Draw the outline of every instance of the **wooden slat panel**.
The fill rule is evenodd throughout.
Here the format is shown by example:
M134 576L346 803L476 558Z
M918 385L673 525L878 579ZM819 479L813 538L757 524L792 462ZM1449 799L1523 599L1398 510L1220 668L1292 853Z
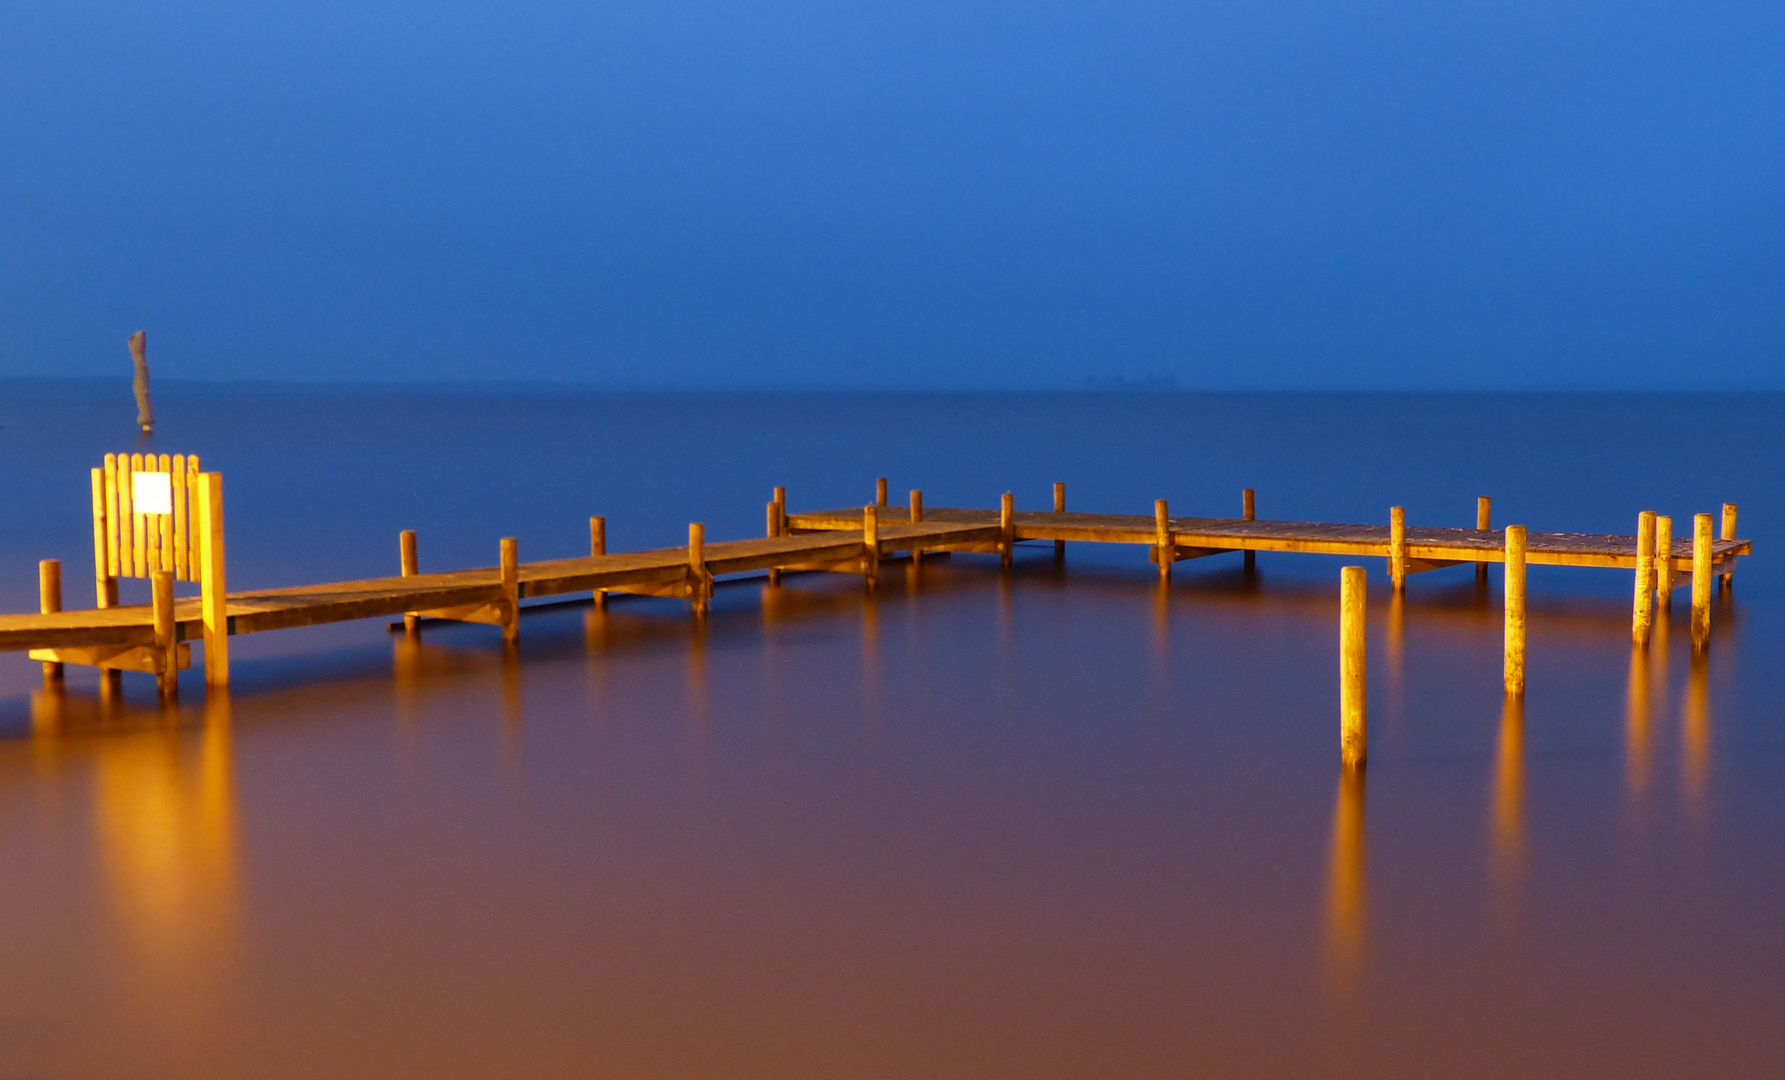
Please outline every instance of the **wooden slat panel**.
M198 519L197 509L199 478L201 466L199 455L188 455L186 463L186 495L188 511L188 547L187 551L188 573L188 580L197 581L200 576L199 566L200 537L197 525Z
M173 499L172 533L173 567L177 580L190 580L189 537L186 462L186 455L174 455L171 460L170 471Z

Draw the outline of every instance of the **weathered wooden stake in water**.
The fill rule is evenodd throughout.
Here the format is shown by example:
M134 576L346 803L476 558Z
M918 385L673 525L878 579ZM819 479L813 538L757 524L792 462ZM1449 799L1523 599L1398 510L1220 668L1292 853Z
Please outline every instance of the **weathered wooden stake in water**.
M414 530L402 530L399 535L400 561L400 574L404 577L416 576L419 572L419 567L416 534ZM405 632L412 633L418 628L420 615L416 612L405 612L404 617Z
M1477 532L1487 532L1491 530L1491 498L1486 496L1478 496L1477 503L1476 528ZM1478 562L1474 565L1477 583L1486 583L1488 575L1488 562Z
M875 505L878 507L886 507L888 504L888 481L884 476L876 479L876 488Z
M512 645L518 641L519 617L518 546L516 538L501 538L499 545L499 576L504 608L502 619L502 632L505 645Z
M1404 507L1392 507L1390 518L1390 550L1388 560L1388 567L1394 591L1398 593L1404 590L1408 567L1405 516Z
M704 523L690 523L688 531L688 563L690 574L687 596L694 614L706 613L706 585L708 578L705 557Z
M1000 506L1001 556L1001 566L1007 570L1012 566L1015 539L1014 504L1014 494L1006 491L1002 496Z
M39 564L40 612L46 614L63 611L61 566L59 560L42 560ZM46 660L43 664L43 676L46 687L52 688L64 680L64 664Z
M178 696L178 646L175 616L174 577L172 571L155 571L150 575L155 656L158 698L164 704L173 702Z
M1672 518L1666 515L1657 515L1655 525L1655 599L1657 615L1664 620L1670 615L1672 585L1674 573L1672 553L1673 549Z
M205 676L207 685L226 686L229 682L228 630L222 475L215 473L201 473L198 477L198 527L202 617L204 626Z
M1712 517L1708 514L1697 514L1694 520L1692 600L1691 629L1694 648L1700 651L1706 647L1709 639L1711 616L1710 610L1712 546Z
M1722 506L1721 525L1721 538L1725 540L1735 540L1737 524L1737 504L1725 502ZM1732 586L1733 570L1726 570L1721 576L1722 589L1729 590Z
M1158 499L1155 504L1155 546L1160 578L1164 581L1169 579L1174 555L1170 530L1168 504L1166 499Z
M606 555L605 516L593 516L589 519L590 527L590 545L592 558ZM607 590L595 588L592 592L592 603L597 610L604 610L607 605Z
M1504 689L1507 694L1521 695L1525 692L1526 644L1526 571L1527 531L1523 525L1511 525L1505 531L1504 574Z
M879 549L879 518L877 506L864 507L863 518L863 546L862 569L867 585L871 590L876 584L880 558Z
M1367 671L1366 626L1367 574L1364 567L1352 566L1341 569L1341 744L1342 764L1348 768L1362 768L1366 761L1367 739Z
M1654 564L1656 529L1656 514L1652 511L1644 511L1639 514L1637 537L1637 563L1635 568L1633 614L1633 643L1640 645L1647 645L1652 623L1652 592L1654 585Z
M909 520L911 524L920 524L923 520L923 496L921 490L914 489L909 492ZM922 561L922 548L913 547L909 553L914 564Z
M1061 514L1066 513L1066 485L1062 482L1054 482L1053 487L1053 501L1054 513ZM1057 559L1064 556L1066 545L1064 540L1055 539L1054 544L1054 550Z
M1255 489L1247 488L1242 490L1242 520L1249 521L1256 520ZM1247 549L1243 557L1243 570L1249 573L1255 570L1256 564L1256 552Z

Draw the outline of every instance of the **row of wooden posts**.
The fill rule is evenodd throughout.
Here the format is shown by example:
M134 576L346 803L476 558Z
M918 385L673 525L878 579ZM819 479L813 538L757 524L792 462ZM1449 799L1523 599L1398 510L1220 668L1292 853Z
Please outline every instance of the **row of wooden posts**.
M1341 570L1340 641L1341 761L1346 767L1361 768L1367 757L1367 695L1366 622L1367 574L1364 567L1350 566ZM1657 603L1664 619L1672 604L1672 519L1649 510L1639 513L1632 638L1636 648L1648 646ZM1503 606L1504 610L1503 688L1507 696L1522 697L1526 686L1526 526L1514 525L1505 529ZM1709 643L1714 519L1712 514L1695 514L1693 524L1691 634L1694 651L1703 651ZM1397 573L1395 548L1405 566L1404 510L1398 507L1391 511L1391 577L1398 592L1404 587L1405 571ZM1722 504L1722 537L1736 538L1737 504ZM1489 498L1478 499L1478 531L1488 531ZM1726 571L1720 576L1725 590L1731 585L1732 575ZM1487 563L1477 564L1478 580L1485 580Z

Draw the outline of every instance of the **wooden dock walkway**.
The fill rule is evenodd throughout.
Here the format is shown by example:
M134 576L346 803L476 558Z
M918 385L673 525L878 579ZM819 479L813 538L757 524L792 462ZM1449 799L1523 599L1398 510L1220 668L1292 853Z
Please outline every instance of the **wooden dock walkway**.
M0 651L26 651L45 664L46 679L59 679L66 663L156 674L164 695L177 692L176 672L192 663L186 641L204 638L207 684L228 683L228 636L400 615L411 628L423 617L498 625L507 641L516 639L522 601L589 592L602 604L608 592L684 598L697 613L707 610L715 577L820 570L862 574L871 584L883 559L904 553L981 552L1000 554L1006 566L1022 541L1144 545L1164 578L1174 562L1236 552L1295 552L1385 559L1396 590L1413 574L1466 563L1481 567L1507 559L1508 531L1487 529L1488 501L1479 500L1477 529L1408 527L1398 507L1384 526L1255 520L1251 491L1244 492L1245 518L1172 517L1161 499L1153 516L1065 512L1063 485L1055 485L1055 511L1016 511L1008 493L999 509L923 508L921 492L911 492L910 508L887 505L884 479L871 506L789 514L782 488L767 506L767 536L706 544L703 525L691 525L688 546L606 554L604 519L591 518L591 555L521 564L513 539L501 541L498 566L437 573L418 573L413 532L400 537L400 576L237 592L224 589L221 476L197 471L198 459L138 458L120 455L92 473L98 608L62 611L60 562L41 563L42 612L0 615ZM1656 516L1644 512L1638 536L1530 532L1525 538L1524 563L1634 569L1637 576L1636 626L1642 641L1650 593L1667 598L1675 572L1693 573L1694 628L1708 631L1710 578L1721 574L1726 584L1738 557L1751 552L1751 541L1735 538L1735 507L1724 505L1722 538L1711 539L1709 514L1697 516L1692 536L1671 540L1671 519L1660 518L1661 549L1656 550ZM130 576L151 578L154 604L118 606L117 580ZM153 485L125 494L145 475L164 479L159 513L143 511ZM174 599L175 578L202 581L203 597Z

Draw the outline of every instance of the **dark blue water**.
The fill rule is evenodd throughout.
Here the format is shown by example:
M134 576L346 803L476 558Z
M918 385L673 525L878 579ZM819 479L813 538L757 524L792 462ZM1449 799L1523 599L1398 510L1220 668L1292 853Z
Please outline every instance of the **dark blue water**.
M1370 767L1361 787L1340 783L1337 726L1337 558L1262 554L1254 577L1232 555L1180 564L1165 591L1141 550L1033 546L1006 576L991 555L887 566L876 593L840 573L724 585L703 628L669 599L558 606L525 617L518 660L505 660L492 627L437 626L412 646L376 622L236 639L226 707L188 673L178 714L158 713L146 675L109 711L78 669L60 702L41 695L36 663L0 655L0 971L0 1073L53 1076L594 1076L1771 1075L1785 1065L1775 1018L1785 1003L1785 718L1779 705L1785 574L1775 559L1785 396L621 396L578 394L160 388L154 450L198 454L225 477L231 584L243 588L395 573L399 529L418 530L424 570L491 564L505 535L530 559L583 553L591 513L608 517L610 551L678 544L696 519L716 538L759 535L771 487L785 484L793 510L865 503L877 475L933 505L1048 507L1057 480L1074 510L1238 516L1240 488L1257 488L1261 517L1309 520L1473 524L1475 495L1493 495L1495 521L1546 530L1630 533L1641 509L1689 517L1733 501L1756 550L1718 604L1710 653L1696 662L1685 640L1686 590L1646 651L1631 650L1628 572L1532 567L1530 689L1521 715L1501 702L1499 575L1480 590L1467 567L1423 574L1393 603L1378 559L1372 569ZM90 592L87 471L105 452L138 449L127 388L0 383L0 608L34 608L36 559L63 558L71 603Z

